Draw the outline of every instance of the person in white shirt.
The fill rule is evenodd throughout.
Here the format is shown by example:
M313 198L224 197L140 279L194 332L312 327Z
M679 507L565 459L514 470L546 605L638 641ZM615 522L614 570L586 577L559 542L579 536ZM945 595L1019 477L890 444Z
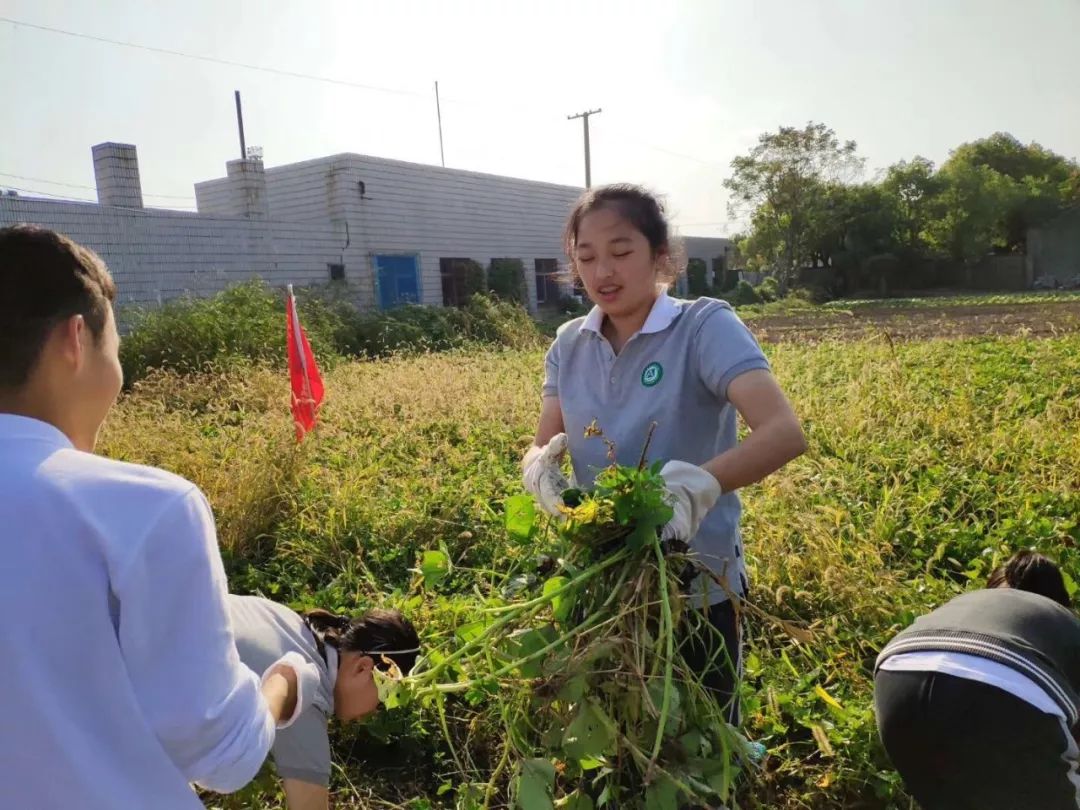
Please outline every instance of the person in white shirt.
M3 807L40 810L193 809L202 807L190 783L221 792L235 791L255 776L274 740L276 726L285 727L300 715L319 684L316 668L295 653L268 667L261 678L240 662L227 610L227 589L210 507L195 485L161 470L110 460L93 454L98 431L122 387L118 335L112 309L116 286L95 253L54 232L28 225L0 229L0 531L4 549L0 561L0 651L3 690L0 747Z

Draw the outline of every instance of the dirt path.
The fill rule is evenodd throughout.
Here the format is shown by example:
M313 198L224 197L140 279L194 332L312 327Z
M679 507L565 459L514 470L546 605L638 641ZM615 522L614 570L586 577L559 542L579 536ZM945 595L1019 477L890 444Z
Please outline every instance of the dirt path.
M1080 331L1080 301L1003 305L973 305L920 309L862 308L849 312L818 310L802 314L765 316L751 320L748 325L760 341L772 343L789 341L854 340L887 333L892 339L913 340L940 337L955 337L1022 334L1044 336Z

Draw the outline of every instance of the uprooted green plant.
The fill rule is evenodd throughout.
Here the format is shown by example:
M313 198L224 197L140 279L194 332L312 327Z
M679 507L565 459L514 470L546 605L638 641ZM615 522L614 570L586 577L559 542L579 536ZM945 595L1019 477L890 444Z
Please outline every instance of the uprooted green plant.
M516 806L526 810L607 807L671 810L684 803L711 804L731 799L735 774L749 762L746 741L726 721L724 708L686 661L682 653L688 638L717 632L693 605L686 587L698 568L684 545L661 542L659 530L671 516L658 464L650 468L612 466L599 475L592 493L567 492L571 504L562 523L538 520L528 495L509 501L506 527L511 534L539 534L552 525L557 560L549 577L531 582L532 596L487 598L479 619L458 628L454 638L427 653L410 675L388 689L388 707L419 700L444 718L450 696L463 694L492 725L503 730L497 768L485 777L472 773L465 756L454 755L459 767L458 807L487 807L512 773L509 789ZM445 573L446 559L438 552L427 552L420 565L422 576L435 581ZM531 584L519 574L503 584L512 591Z

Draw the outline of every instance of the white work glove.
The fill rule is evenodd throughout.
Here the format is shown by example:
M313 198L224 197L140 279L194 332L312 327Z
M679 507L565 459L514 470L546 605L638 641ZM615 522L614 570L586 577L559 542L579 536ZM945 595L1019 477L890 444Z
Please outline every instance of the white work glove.
M552 437L550 441L543 447L532 446L523 459L523 483L526 490L532 494L542 509L555 517L562 516L565 507L562 498L562 493L571 486L569 482L560 469L560 461L567 448L567 437L565 433L559 433Z
M699 466L681 461L670 461L660 470L667 489L667 501L674 511L674 515L663 528L661 534L661 540L680 540L688 542L696 535L702 521L721 495L722 489L714 476Z
M292 725L305 709L309 707L317 695L321 680L319 671L315 664L310 661L297 652L291 650L266 669L261 678L263 684L280 667L292 668L296 676L297 692L294 713L286 720L280 721L277 725L277 730L283 730Z

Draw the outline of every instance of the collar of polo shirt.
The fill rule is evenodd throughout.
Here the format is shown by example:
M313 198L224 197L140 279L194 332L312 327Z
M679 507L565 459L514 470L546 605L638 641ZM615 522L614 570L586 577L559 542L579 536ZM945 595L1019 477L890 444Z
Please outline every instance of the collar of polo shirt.
M665 290L656 299L645 322L640 330L639 334L649 334L662 331L671 325L680 312L680 308L673 298ZM580 329L600 335L604 316L603 311L595 304L586 317Z

